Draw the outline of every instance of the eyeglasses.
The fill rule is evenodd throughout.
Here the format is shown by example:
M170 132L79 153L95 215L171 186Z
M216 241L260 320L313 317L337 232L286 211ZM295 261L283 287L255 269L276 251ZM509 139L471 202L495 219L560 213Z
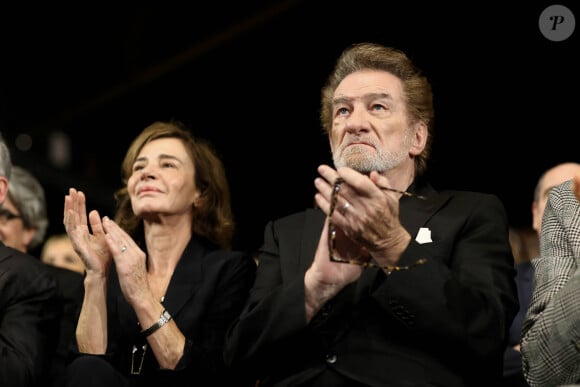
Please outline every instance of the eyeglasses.
M349 264L353 264L369 268L377 267L387 270L389 273L395 271L409 270L415 267L426 263L427 259L421 258L411 265L401 266L390 266L392 265L382 266L370 261L364 261L339 258L335 256L336 244L336 228L330 219L336 208L338 200L338 195L341 186L344 181L342 178L337 178L334 184L331 199L330 208L328 216L329 220L328 235L328 241L329 257L330 261L335 262ZM403 191L388 187L379 187L383 190L399 193L405 196L416 198L422 200L426 200L425 196L415 194L407 191Z
M15 214L8 210L3 208L0 208L0 224L3 225L7 224L10 220L16 219L18 218L22 218L22 216Z

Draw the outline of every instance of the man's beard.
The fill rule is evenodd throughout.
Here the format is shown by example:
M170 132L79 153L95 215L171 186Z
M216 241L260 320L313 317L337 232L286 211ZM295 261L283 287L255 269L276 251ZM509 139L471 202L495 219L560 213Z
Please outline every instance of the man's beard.
M402 149L398 151L384 151L376 141L367 139L363 140L369 145L362 145L348 146L340 149L340 153L338 152L333 153L333 161L336 168L343 167L349 167L361 173L369 175L371 171L383 172L392 169L400 164L408 156L410 147L410 139L409 132L407 129L401 142ZM363 148L374 147L374 152Z

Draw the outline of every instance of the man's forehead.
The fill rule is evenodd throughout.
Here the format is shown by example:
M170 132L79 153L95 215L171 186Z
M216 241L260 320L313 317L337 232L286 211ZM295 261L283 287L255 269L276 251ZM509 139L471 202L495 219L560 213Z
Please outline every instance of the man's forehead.
M372 93L383 93L395 96L402 95L402 81L390 72L379 70L360 70L346 76L337 87L334 93L335 96L356 94L360 95Z

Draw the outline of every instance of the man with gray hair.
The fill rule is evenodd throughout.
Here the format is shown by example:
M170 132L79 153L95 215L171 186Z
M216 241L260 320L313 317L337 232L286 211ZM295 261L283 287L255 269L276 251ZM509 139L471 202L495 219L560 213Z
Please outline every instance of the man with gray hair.
M23 167L13 166L8 189L8 194L0 210L0 240L6 245L17 249L23 252L32 253L43 243L49 223L47 212L45 194L43 187L36 177Z
M59 335L59 327L62 310L61 298L55 277L51 275L46 266L33 256L7 246L0 241L0 333L0 385L4 387L16 386L21 387L30 387L43 386L49 371ZM12 166L9 149L0 133L0 204L4 203L8 194L9 181L11 176Z

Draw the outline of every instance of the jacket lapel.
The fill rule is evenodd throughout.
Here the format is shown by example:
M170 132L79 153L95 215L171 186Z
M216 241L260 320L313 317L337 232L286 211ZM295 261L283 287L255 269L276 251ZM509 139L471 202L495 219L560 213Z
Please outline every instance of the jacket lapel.
M428 184L421 187L416 193L426 197L426 199L420 199L413 197L403 196L400 200L400 210L399 215L400 221L403 226L410 234L413 239L417 236L419 228L424 226L433 215L450 199L451 195L447 193L438 193Z
M188 300L196 293L196 289L199 288L202 280L203 266L203 258L206 253L206 248L194 237L192 237L176 267L167 289L167 292L163 304L175 315L182 309Z

